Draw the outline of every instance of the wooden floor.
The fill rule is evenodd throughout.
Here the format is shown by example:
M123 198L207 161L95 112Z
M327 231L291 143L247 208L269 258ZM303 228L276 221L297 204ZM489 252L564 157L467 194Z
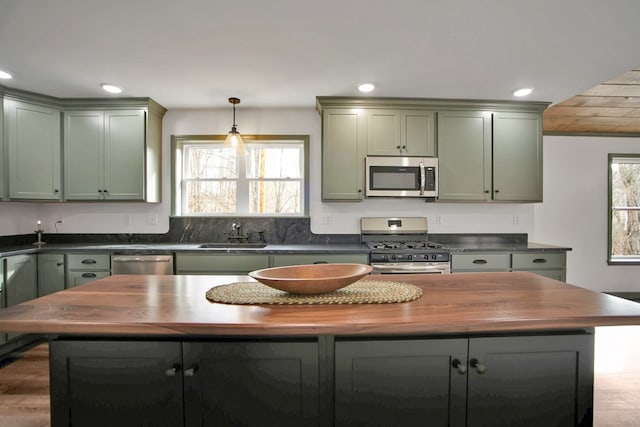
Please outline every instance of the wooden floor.
M640 427L640 326L596 328L595 359L594 416L594 427ZM0 427L49 427L49 397L48 348L47 344L42 344L15 355L15 360L9 359L0 362Z

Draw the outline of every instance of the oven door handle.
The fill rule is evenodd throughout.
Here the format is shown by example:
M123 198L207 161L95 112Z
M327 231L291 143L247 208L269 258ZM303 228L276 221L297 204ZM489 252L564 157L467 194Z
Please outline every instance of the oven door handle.
M443 263L435 265L418 265L394 263L376 264L375 263L370 265L373 267L373 273L380 272L396 272L400 273L407 272L418 273L441 272L445 273L449 272L449 263Z
M425 189L426 183L426 174L424 165L423 161L419 163L420 177L420 186L419 195L423 197Z

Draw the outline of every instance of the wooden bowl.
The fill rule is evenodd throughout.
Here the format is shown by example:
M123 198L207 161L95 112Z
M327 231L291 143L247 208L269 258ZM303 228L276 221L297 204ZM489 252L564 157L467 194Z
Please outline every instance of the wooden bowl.
M350 263L331 263L327 264L320 264L300 265L268 268L250 272L249 276L264 284L273 288L295 294L320 294L334 291L353 283L371 272L373 268L369 265Z

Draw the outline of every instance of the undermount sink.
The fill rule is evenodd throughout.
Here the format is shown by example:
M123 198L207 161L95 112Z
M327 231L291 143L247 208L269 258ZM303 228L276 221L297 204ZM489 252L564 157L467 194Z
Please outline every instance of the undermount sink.
M220 243L204 243L197 246L200 248L263 248L267 246L267 243L261 243L243 242L233 243L229 242L229 243L222 242Z

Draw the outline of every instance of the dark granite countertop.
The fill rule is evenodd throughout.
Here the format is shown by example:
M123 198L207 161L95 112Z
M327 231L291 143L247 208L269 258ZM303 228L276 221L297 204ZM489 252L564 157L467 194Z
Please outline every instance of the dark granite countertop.
M114 244L110 243L100 244L93 243L87 244L46 244L41 246L33 245L19 245L0 248L0 256L7 256L34 253L67 253L78 252L132 254L165 254L181 252L218 253L251 253L274 254L317 253L359 253L366 254L370 251L366 246L359 244L344 244L338 243L316 244L268 244L264 247L235 247L201 248L201 243L164 243L146 244L126 243ZM452 253L481 252L532 252L571 251L569 247L551 245L528 242L497 242L493 241L485 242L474 242L442 243L443 247L450 249Z
M0 256L6 256L33 253L77 253L82 252L118 254L167 254L179 252L220 253L251 253L274 254L317 253L321 253L368 254L369 250L366 246L358 244L268 244L263 248L239 246L235 247L201 248L201 243L177 244L167 243L145 244L98 244L93 243L89 244L47 244L40 246L28 245L0 248Z
M515 242L511 243L479 242L473 243L443 244L453 253L464 252L533 252L566 251L573 250L568 247L543 244L530 242L520 243Z

